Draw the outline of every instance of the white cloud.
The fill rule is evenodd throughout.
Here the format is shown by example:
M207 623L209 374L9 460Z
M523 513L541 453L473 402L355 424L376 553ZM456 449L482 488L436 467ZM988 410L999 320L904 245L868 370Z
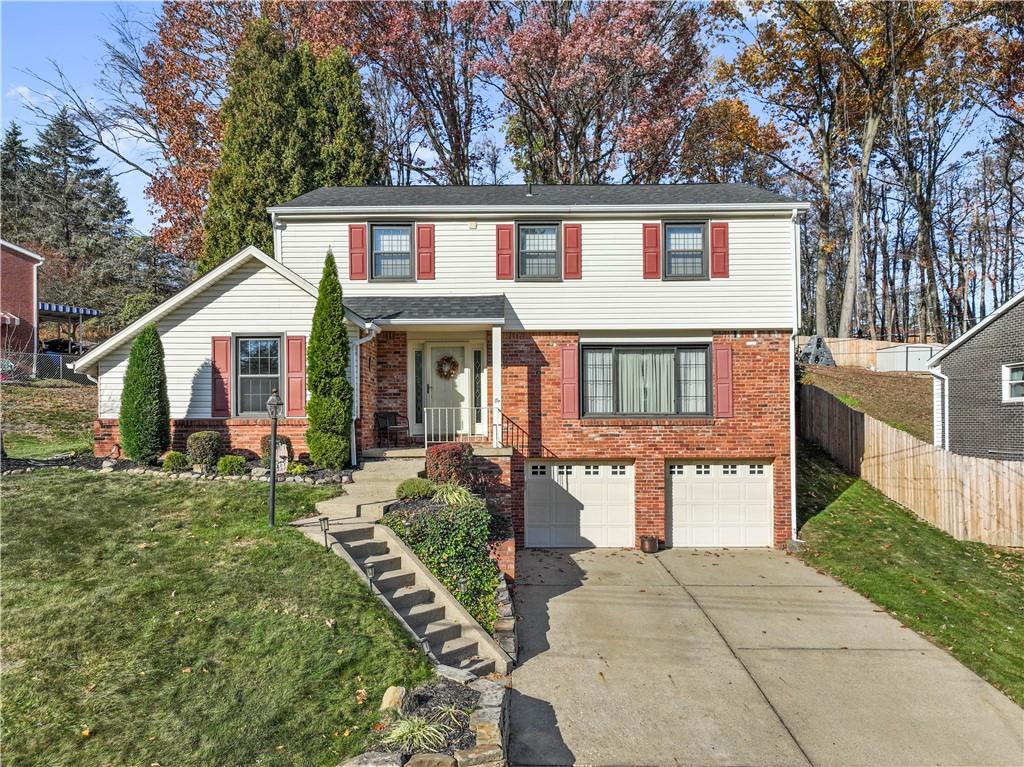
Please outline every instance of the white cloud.
M18 97L25 106L33 107L37 105L37 100L29 87L22 85L15 85L5 94L10 97Z

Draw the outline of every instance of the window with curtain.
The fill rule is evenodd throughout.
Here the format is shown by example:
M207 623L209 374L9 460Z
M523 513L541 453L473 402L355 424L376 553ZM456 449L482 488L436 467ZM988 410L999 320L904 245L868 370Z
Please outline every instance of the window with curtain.
M708 346L684 346L632 347L584 347L582 363L583 410L585 415L638 415L647 416L670 415L707 415L710 411L710 356Z
M266 402L274 389L281 391L280 374L280 338L238 338L236 343L237 355L236 365L237 375L237 414L242 415L266 415Z
M518 274L521 279L560 279L558 224L519 224L518 229Z
M413 279L412 230L411 225L371 225L372 249L372 279Z
M666 278L687 279L699 279L707 276L705 253L705 225L701 223L666 223L665 228L665 264L664 273Z

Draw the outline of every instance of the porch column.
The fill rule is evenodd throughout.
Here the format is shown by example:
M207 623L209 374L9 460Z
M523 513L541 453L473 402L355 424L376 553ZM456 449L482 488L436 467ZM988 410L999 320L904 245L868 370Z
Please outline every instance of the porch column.
M501 407L502 397L501 393L502 353L502 326L492 326L491 335L491 345L492 357L491 362L492 386L492 446L496 448L501 447L501 428L502 422Z

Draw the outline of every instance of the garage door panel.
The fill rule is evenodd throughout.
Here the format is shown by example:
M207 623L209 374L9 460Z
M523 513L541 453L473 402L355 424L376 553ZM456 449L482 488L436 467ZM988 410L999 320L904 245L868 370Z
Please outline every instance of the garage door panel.
M764 547L772 544L772 497L770 464L673 464L668 467L668 496L666 500L671 545L679 547Z
M526 471L525 545L533 547L629 547L634 545L633 469L630 465L586 463L568 464L527 464Z

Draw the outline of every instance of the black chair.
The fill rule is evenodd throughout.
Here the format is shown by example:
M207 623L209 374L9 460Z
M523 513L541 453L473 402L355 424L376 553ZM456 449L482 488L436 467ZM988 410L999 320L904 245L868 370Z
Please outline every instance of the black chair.
M397 446L401 443L400 437L409 435L409 423L406 417L396 412L379 412L374 415L375 431L375 441L379 447L388 447Z

